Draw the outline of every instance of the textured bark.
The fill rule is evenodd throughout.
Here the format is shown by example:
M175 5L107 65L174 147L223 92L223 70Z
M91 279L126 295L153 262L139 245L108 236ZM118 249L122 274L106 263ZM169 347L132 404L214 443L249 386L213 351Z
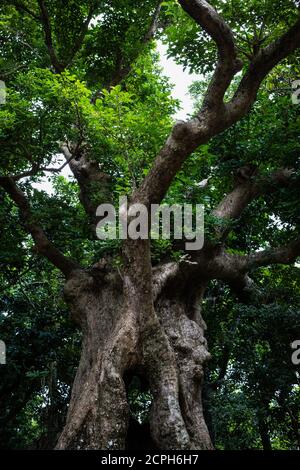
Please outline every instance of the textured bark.
M169 289L175 281L169 264L159 270L158 278L153 283L151 265L148 260L147 242L141 241L127 246L125 252L126 263L123 279L110 272L101 277L94 272L75 271L65 285L65 297L71 308L73 317L83 330L82 355L74 383L66 425L57 444L57 449L125 449L130 419L130 413L126 392L125 377L130 373L142 373L149 384L153 399L150 415L150 431L155 447L161 449L211 449L212 445L203 416L201 396L204 363L209 359L204 333L205 327L198 309L199 300L183 291ZM152 284L160 287L154 305L152 301ZM160 282L164 277L171 282ZM137 251L132 258L133 246Z

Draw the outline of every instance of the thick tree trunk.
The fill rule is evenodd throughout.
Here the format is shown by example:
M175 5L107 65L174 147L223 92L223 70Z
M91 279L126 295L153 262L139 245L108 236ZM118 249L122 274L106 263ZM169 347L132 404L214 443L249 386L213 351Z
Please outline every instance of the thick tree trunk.
M143 263L145 247L141 243L139 256L131 257L129 246L127 264L123 277L108 273L105 279L100 279L93 273L78 271L68 281L65 287L65 296L70 305L74 319L79 323L83 331L82 355L73 387L66 425L57 444L57 449L127 449L130 414L125 382L128 374L142 374L149 384L153 400L149 417L151 438L157 449L211 449L212 445L203 415L201 395L203 375L203 366L209 357L204 336L204 326L200 313L195 306L199 301L180 289L172 288L172 278L166 288L161 290L153 304L152 281L147 258ZM166 272L167 268L161 270L160 275Z

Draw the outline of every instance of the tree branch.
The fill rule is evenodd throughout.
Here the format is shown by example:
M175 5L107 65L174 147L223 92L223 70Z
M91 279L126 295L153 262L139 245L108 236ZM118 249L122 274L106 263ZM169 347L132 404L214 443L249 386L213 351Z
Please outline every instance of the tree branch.
M39 21L41 20L40 16L33 11L24 4L23 2L14 0L13 1L5 2L12 5L18 10L26 13L30 16L34 18L35 20Z
M14 181L18 181L23 178L32 176L36 176L37 174L41 172L56 173L60 173L71 161L74 157L73 155L63 163L60 167L56 168L50 168L39 166L39 164L34 164L30 170L14 175L8 175L7 177L12 179Z
M77 39L74 44L74 46L72 50L72 54L69 63L66 67L70 66L73 59L77 53L80 49L84 40L86 34L88 30L89 25L95 13L96 9L96 2L92 2L90 6L88 15L85 21L84 22L81 30L81 34L79 34Z
M97 99L101 97L102 93L102 89L110 90L111 87L115 87L119 84L128 76L132 69L132 64L124 64L124 59L120 51L116 54L117 58L116 63L116 67L113 75L109 81L103 86L101 90L97 90L91 99L91 103L95 104ZM161 10L161 6L164 0L159 0L159 1L154 11L149 27L142 40L142 45L144 45L151 41L154 37L156 32L159 25L159 17ZM137 57L140 51L137 47Z
M152 17L149 28L144 37L143 43L147 43L153 39L156 32L158 28L159 22L159 18L161 10L161 6L163 2L163 0L159 0L157 4L156 8Z
M19 208L25 226L27 230L31 235L35 243L36 248L39 253L45 257L63 273L67 277L75 270L81 268L74 261L64 256L53 244L47 237L43 230L36 222L33 217L29 203L24 193L19 189L11 178L5 177L0 177L0 184Z
M99 204L103 201L108 202L110 199L109 183L110 179L109 175L101 171L98 162L89 159L86 154L86 150L79 147L71 148L66 144L62 144L61 149L79 186L80 192L79 198L91 224L92 231L95 233L95 231L98 220L96 216L96 210Z
M60 62L57 56L53 43L51 21L46 3L42 0L38 0L39 5L41 14L40 18L38 18L42 23L44 31L45 37L45 43L47 47L49 54L51 62L54 68L56 73L61 73L69 66L70 66L74 57L80 49L86 34L88 27L96 9L96 1L91 3L87 17L82 26L81 31L74 43L72 50L71 56L68 62L64 64Z
M232 290L236 293L241 301L248 302L260 297L260 291L248 274L251 270L266 266L273 264L293 264L300 255L300 235L289 243L275 248L269 248L246 256L230 254L223 250L216 256L212 259L206 270L207 276L212 279L217 279L222 281L229 285Z

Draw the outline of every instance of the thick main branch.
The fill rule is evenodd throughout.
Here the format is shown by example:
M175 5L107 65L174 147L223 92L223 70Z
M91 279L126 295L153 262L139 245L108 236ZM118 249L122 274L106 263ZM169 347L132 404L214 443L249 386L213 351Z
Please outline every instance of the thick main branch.
M291 29L281 37L259 52L241 81L240 85L232 100L225 105L223 101L223 96L229 84L228 80L229 74L225 73L219 89L217 77L218 71L223 71L223 59L219 61L215 74L208 88L205 101L197 117L187 122L181 122L176 123L163 147L156 157L151 169L133 198L145 204L158 203L162 200L175 176L184 162L200 145L208 142L211 138L227 129L248 113L254 103L259 86L268 73L283 59L297 49L300 45L300 18ZM235 53L233 37L226 25L207 2L187 0L181 0L181 4L207 31L217 43L220 57L224 57L225 63L232 62ZM231 81L235 72L231 70ZM220 43L225 40L224 46Z
M209 3L204 0L178 0L183 8L206 32L214 41L218 49L218 62L212 79L206 93L204 100L204 107L215 108L221 105L223 102L224 95L233 77L242 67L242 62L238 58L233 33L228 25L225 21Z

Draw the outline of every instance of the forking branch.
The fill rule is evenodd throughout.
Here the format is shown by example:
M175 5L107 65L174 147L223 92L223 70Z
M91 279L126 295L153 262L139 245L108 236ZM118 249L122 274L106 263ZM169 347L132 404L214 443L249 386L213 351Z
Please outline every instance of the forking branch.
M180 0L180 3L195 21L203 27L216 43L219 51L219 58L214 75L208 87L203 105L196 117L186 122L180 121L175 124L166 142L158 154L149 172L134 196L134 200L139 201L147 205L160 202L164 197L172 181L184 162L200 145L208 142L211 138L227 129L249 112L255 101L257 92L264 78L279 62L300 47L300 19L284 34L278 39L260 50L244 75L234 96L229 103L224 103L223 99L225 93L240 65L236 55L236 50L231 30L210 5L207 1L193 0Z
M75 262L61 253L48 238L42 228L36 221L33 216L30 205L25 195L12 179L8 177L0 177L0 184L17 206L18 207L25 226L27 230L31 235L34 241L37 252L45 257L67 277L71 274L72 271L79 269L79 265Z

